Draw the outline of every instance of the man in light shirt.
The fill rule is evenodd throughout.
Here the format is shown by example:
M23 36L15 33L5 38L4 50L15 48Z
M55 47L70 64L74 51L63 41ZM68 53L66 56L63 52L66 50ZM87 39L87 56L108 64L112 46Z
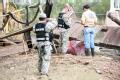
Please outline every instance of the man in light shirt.
M97 18L95 12L94 13L91 9L90 11L90 6L86 4L86 5L83 6L83 11L84 9L83 15L82 13L81 23L84 27L84 37L85 51L86 56L89 56L90 54L89 50L91 49L91 55L94 56L95 55L94 50L94 39L95 27L97 22Z

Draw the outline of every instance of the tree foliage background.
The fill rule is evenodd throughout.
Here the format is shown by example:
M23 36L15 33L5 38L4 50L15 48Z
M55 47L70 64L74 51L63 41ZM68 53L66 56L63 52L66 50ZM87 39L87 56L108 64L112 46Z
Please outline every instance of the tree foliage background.
M65 3L69 3L73 8L78 17L81 17L82 10L82 6L86 3L90 4L91 5L91 9L96 12L98 17L100 18L98 19L104 19L105 17L106 12L109 10L110 6L110 0L53 0L53 7L51 17L57 18L55 17L57 17L59 12L61 11L64 6ZM31 12L29 12L30 14L29 13L31 19L33 16L34 14L35 16L36 9L30 9L29 11ZM31 0L32 2L32 4L37 4L39 0ZM39 1L44 3L47 1L45 0L41 0ZM24 5L18 7L21 8L25 7L25 5L23 6ZM0 0L0 4L1 2L3 0Z
M53 4L54 3L52 12L51 17L57 17L59 12L60 12L63 7L65 3L69 3L71 5L78 16L81 16L82 10L82 6L87 3L90 4L92 10L94 11L99 15L104 16L109 9L110 5L110 0L53 0ZM37 0L32 0L33 2L31 3L36 3L39 1ZM43 1L47 1L45 0L39 0L43 2Z
M65 3L69 3L73 8L77 15L81 16L82 10L82 6L87 3L90 4L92 10L96 12L97 14L102 15L103 14L107 14L105 13L109 10L110 4L110 0L54 0L54 5L52 13L53 18L54 16L55 18L63 7Z

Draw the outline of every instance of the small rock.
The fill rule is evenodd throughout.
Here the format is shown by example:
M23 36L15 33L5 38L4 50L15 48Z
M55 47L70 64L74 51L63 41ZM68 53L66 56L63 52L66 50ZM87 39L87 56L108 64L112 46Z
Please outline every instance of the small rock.
M98 74L102 74L102 73L99 69L95 69Z
M70 64L76 64L76 62L70 62Z
M95 52L100 52L100 47L95 46Z
M88 65L90 63L87 61L82 64L84 65Z
M16 68L14 67L10 67L11 70L14 70Z
M77 60L77 63L81 63L81 61L79 60Z

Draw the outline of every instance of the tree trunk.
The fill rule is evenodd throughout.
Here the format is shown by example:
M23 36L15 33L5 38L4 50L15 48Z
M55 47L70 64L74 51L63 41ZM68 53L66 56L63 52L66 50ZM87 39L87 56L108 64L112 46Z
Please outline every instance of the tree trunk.
M46 4L44 12L46 13L48 19L49 17L50 19L50 15L52 10L53 3L52 0L46 0Z
M30 31L28 31L24 33L24 38L27 43L28 48L31 49L32 47L32 42L31 38ZM30 7L26 6L26 23L25 27L29 27L29 8Z

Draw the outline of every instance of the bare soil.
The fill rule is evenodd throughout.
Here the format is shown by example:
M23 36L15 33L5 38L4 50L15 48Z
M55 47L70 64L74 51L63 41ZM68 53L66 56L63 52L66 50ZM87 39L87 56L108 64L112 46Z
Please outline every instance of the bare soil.
M93 58L91 57L79 56L75 56L68 54L64 56L62 55L57 55L53 54L52 57L51 63L49 71L49 78L52 80L120 80L120 62L118 60L114 60L113 58L101 55L97 55ZM38 71L37 70L38 55L37 55L36 51L32 51L32 53L26 55L22 55L16 54L5 57L0 58L0 80L39 80L41 79L38 79L39 75Z

